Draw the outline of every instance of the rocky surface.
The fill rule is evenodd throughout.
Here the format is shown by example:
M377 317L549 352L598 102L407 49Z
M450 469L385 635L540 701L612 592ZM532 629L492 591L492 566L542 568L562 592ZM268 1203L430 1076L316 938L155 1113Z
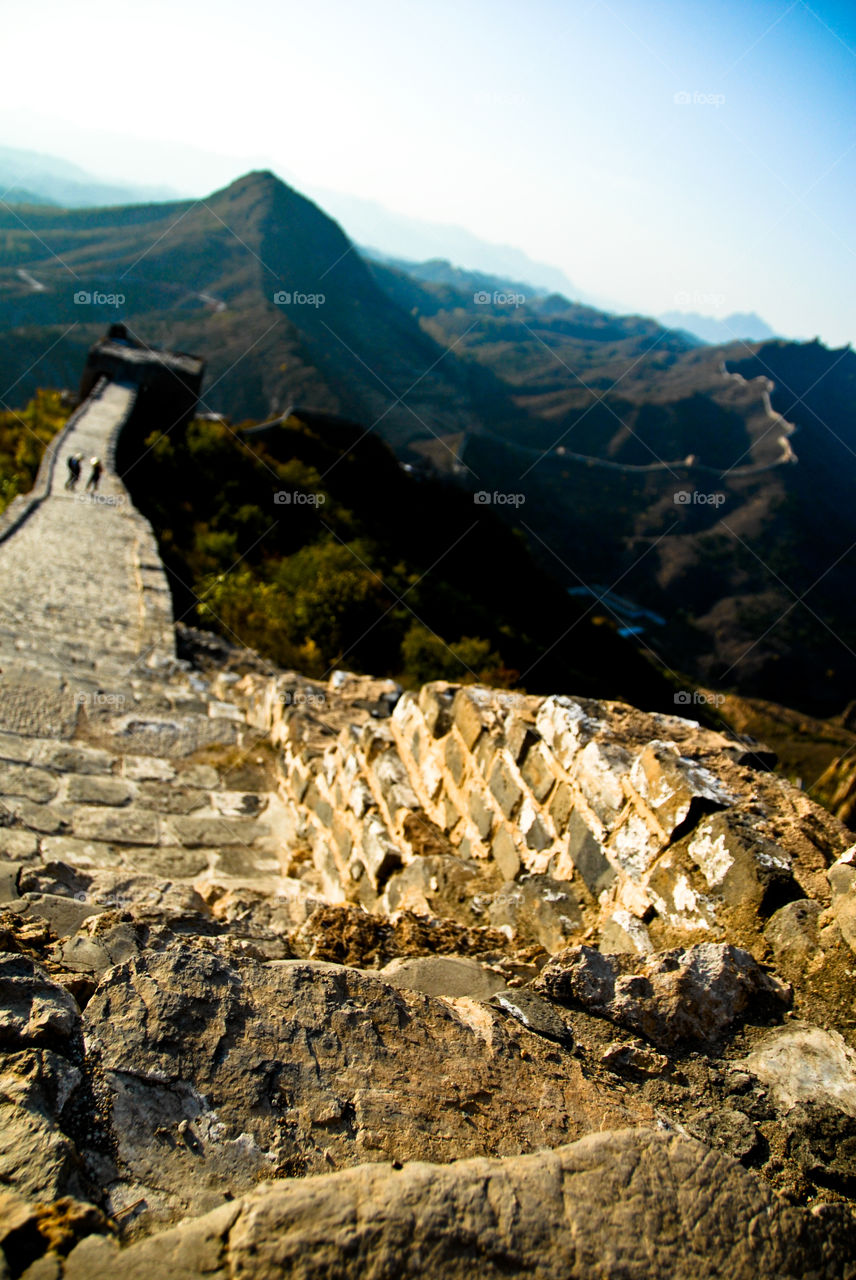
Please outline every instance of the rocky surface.
M856 1201L856 852L847 829L774 774L750 768L741 746L688 721L615 704L437 684L403 694L391 683L338 671L321 685L188 628L176 633L151 530L130 505L110 460L133 393L106 383L74 418L21 521L0 548L0 1279L89 1278L126 1268L130 1276L701 1275L854 1275L853 1205ZM64 491L64 454L76 449L108 461L99 502Z

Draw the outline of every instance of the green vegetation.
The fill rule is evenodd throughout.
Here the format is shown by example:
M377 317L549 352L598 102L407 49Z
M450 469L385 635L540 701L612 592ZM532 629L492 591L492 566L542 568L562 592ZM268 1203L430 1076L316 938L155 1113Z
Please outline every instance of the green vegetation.
M28 492L33 486L45 448L63 427L70 412L59 391L38 390L34 399L21 411L11 410L0 412L0 512L4 511L17 495Z
M436 678L638 699L644 705L667 705L671 695L652 668L613 633L597 628L561 587L535 566L522 537L454 485L406 474L380 439L346 423L329 421L319 428L294 419L263 437L247 438L223 424L202 419L170 434L127 432L119 465L135 502L153 523L173 588L176 616L250 646L281 665L321 678L336 666L393 676L410 684Z

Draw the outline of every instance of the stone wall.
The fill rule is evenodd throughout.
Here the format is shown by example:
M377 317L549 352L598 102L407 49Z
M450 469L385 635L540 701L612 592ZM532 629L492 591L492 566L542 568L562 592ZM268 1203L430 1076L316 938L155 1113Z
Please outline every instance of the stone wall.
M573 938L593 938L606 950L646 953L660 946L739 934L750 944L776 909L805 896L829 897L823 870L848 844L841 826L779 777L756 769L744 747L685 718L642 712L625 705L560 696L542 697L439 682L399 696L394 684L338 673L324 686L290 676L246 676L231 692L244 701L251 723L269 734L279 755L280 790L289 812L294 846L313 862L320 892L331 901L353 901L384 915L405 908L497 926L555 952Z

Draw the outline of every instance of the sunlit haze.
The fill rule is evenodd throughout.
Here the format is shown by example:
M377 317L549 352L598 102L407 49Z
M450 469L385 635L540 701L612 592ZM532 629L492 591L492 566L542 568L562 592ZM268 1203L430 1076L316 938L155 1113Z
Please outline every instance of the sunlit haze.
M186 0L125 5L89 0L73 5L44 2L4 6L5 65L0 100L3 143L63 157L104 178L168 185L181 194L202 195L252 168L269 167L301 191L331 190L375 201L400 214L457 225L561 268L579 290L624 310L658 314L678 307L720 317L736 311L757 311L778 333L840 345L856 337L853 314L856 135L856 10L843 3L643 3L639 0L586 3L400 3L376 0L358 6L338 0L315 6L270 0Z

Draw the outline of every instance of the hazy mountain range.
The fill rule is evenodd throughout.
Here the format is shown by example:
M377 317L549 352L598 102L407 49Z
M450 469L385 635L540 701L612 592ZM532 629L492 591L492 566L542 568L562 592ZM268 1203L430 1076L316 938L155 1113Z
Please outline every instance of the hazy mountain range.
M733 313L722 319L716 319L693 312L670 311L657 317L661 324L688 333L710 344L722 344L742 339L748 341L765 341L777 337L773 329L756 313Z
M365 261L325 212L272 175L252 173L205 199L90 210L0 208L0 370L7 403L20 404L37 385L76 385L88 345L112 319L124 318L143 338L205 355L209 367L202 407L240 419L270 417L295 403L342 414L381 434L405 461L431 467L491 499L500 515L519 528L544 567L571 589L594 588L592 600L607 626L627 627L617 596L667 620L663 627L647 618L642 639L666 668L805 708L838 710L856 691L856 605L851 588L856 520L851 498L856 452L856 354L782 341L713 347L642 317L612 315L488 274L431 262L415 267Z

